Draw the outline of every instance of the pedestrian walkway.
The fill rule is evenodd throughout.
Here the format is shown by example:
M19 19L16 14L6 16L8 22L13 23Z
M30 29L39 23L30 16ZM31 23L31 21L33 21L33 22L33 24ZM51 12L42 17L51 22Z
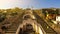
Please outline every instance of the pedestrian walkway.
M54 24L53 24L46 19L41 15L38 14L49 26L53 29L59 34L60 34L60 27L58 25ZM44 18L42 18L42 17L43 17Z
M46 23L42 17L35 13L34 14L37 19L37 21L40 25L41 24L42 27L47 34L58 34Z

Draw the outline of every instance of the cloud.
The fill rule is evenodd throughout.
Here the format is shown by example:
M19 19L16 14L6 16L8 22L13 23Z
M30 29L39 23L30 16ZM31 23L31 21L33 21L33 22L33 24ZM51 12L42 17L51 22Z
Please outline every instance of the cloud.
M34 0L0 0L0 8L6 8L17 7L23 7L34 4Z
M0 0L0 8L6 8L18 6L20 4L22 4L22 1L20 0L21 1L17 0Z

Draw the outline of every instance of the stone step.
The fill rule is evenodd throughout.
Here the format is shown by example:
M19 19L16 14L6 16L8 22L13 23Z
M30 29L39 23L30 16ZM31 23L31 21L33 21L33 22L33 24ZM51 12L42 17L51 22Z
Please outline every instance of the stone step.
M4 33L7 34L17 34L15 33Z
M49 32L51 33L46 33L49 34L55 34L57 33Z
M15 33L17 31L7 31L4 33Z
M6 30L16 30L18 28L14 27L12 27L10 28Z

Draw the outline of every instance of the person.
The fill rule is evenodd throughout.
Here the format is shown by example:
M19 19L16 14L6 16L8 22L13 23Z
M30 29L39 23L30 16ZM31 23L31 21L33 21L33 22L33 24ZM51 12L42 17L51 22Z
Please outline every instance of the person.
M19 34L23 34L23 31L21 27L19 33Z
M4 30L6 30L12 25L9 23L4 23L1 28Z
M1 26L0 28L0 34L5 34L5 31L1 29Z
M6 26L2 26L1 29L3 30L7 30L7 27Z

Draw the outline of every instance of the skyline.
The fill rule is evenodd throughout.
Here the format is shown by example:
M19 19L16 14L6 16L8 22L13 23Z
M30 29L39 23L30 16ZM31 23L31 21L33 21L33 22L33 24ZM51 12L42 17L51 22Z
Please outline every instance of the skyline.
M60 1L60 0L0 0L0 9L5 9L17 7L22 8L26 8L30 7L31 9L31 7L38 8L52 8L50 7L56 8L60 8L60 3L59 5Z

